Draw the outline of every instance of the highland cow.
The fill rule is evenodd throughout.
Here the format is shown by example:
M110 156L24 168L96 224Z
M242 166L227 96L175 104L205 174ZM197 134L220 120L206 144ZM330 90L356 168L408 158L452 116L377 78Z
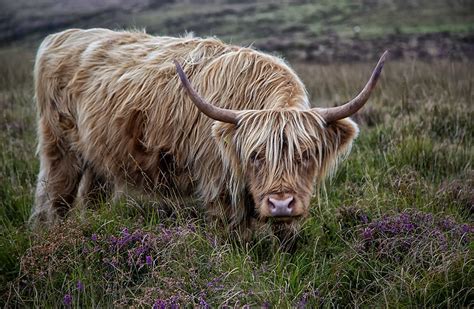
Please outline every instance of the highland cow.
M237 230L247 232L252 230L253 223L271 221L273 226L284 226L290 229L308 215L311 197L315 188L348 152L358 132L358 126L348 118L364 105L376 83L385 59L384 53L362 92L349 102L339 107L311 108L304 85L295 73L282 59L253 49L228 45L214 38L175 37L156 37L145 33L99 29L84 30L72 29L48 36L38 50L35 67L35 95L38 111L39 154L41 163L32 218L35 223L50 222L64 216L73 205L91 202L91 197L102 187L110 187L113 191L160 196L172 191L199 198L210 214L222 215Z

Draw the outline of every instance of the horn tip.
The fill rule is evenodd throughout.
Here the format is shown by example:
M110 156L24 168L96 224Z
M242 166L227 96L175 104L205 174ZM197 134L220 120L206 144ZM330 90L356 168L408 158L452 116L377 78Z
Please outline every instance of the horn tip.
M388 56L390 52L389 52L388 48L387 51L386 49L380 58L379 62L380 61L383 64Z
M386 59L389 54L389 50L385 50L380 59L377 65L373 76L376 81L379 77L383 68L384 64Z

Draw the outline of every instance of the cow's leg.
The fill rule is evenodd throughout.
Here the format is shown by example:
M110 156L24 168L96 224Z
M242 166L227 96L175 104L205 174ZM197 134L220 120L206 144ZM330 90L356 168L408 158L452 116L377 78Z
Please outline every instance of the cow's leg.
M107 198L110 194L111 190L110 186L105 179L93 171L91 166L85 168L79 185L77 197L77 203L78 207L84 208L96 205L102 200Z
M55 221L59 218L65 216L74 201L82 172L82 163L78 155L66 144L62 138L59 139L47 122L40 120L39 131L40 145L39 143L40 166L35 199L35 203L30 220L35 225Z

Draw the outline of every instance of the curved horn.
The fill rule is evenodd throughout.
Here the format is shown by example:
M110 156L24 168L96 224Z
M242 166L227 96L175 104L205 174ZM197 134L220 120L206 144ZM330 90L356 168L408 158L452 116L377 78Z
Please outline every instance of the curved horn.
M232 110L223 109L213 105L203 100L192 87L189 81L180 64L174 59L174 63L178 74L183 86L197 108L203 113L212 119L228 123L237 124L239 119L237 113Z
M328 108L313 108L325 119L326 123L332 122L348 117L352 115L362 108L369 98L371 93L375 86L380 75L385 61L388 54L388 49L382 55L373 71L371 76L369 80L361 92L353 99L341 106L334 107Z

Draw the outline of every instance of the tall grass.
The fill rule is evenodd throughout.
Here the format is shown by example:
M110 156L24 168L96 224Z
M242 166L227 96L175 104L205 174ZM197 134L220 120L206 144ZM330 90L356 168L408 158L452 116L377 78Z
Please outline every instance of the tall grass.
M30 210L38 164L35 154L35 113L32 98L32 53L13 49L0 52L0 292L3 305L54 307L62 305L79 307L142 306L170 307L174 304L204 307L210 306L295 307L333 306L448 307L468 306L474 301L473 246L473 122L473 62L448 62L388 61L382 79L368 106L355 118L361 125L361 132L348 159L313 202L312 214L301 230L297 248L291 254L281 249L277 240L267 231L258 231L250 244L242 244L227 237L220 226L207 222L200 205L183 200L175 202L173 214L160 212L159 201L145 205L126 200L115 204L105 201L94 209L73 211L65 222L44 233L32 234L25 224ZM315 105L331 105L345 101L355 94L366 80L373 64L314 65L303 63L294 66L304 80Z

